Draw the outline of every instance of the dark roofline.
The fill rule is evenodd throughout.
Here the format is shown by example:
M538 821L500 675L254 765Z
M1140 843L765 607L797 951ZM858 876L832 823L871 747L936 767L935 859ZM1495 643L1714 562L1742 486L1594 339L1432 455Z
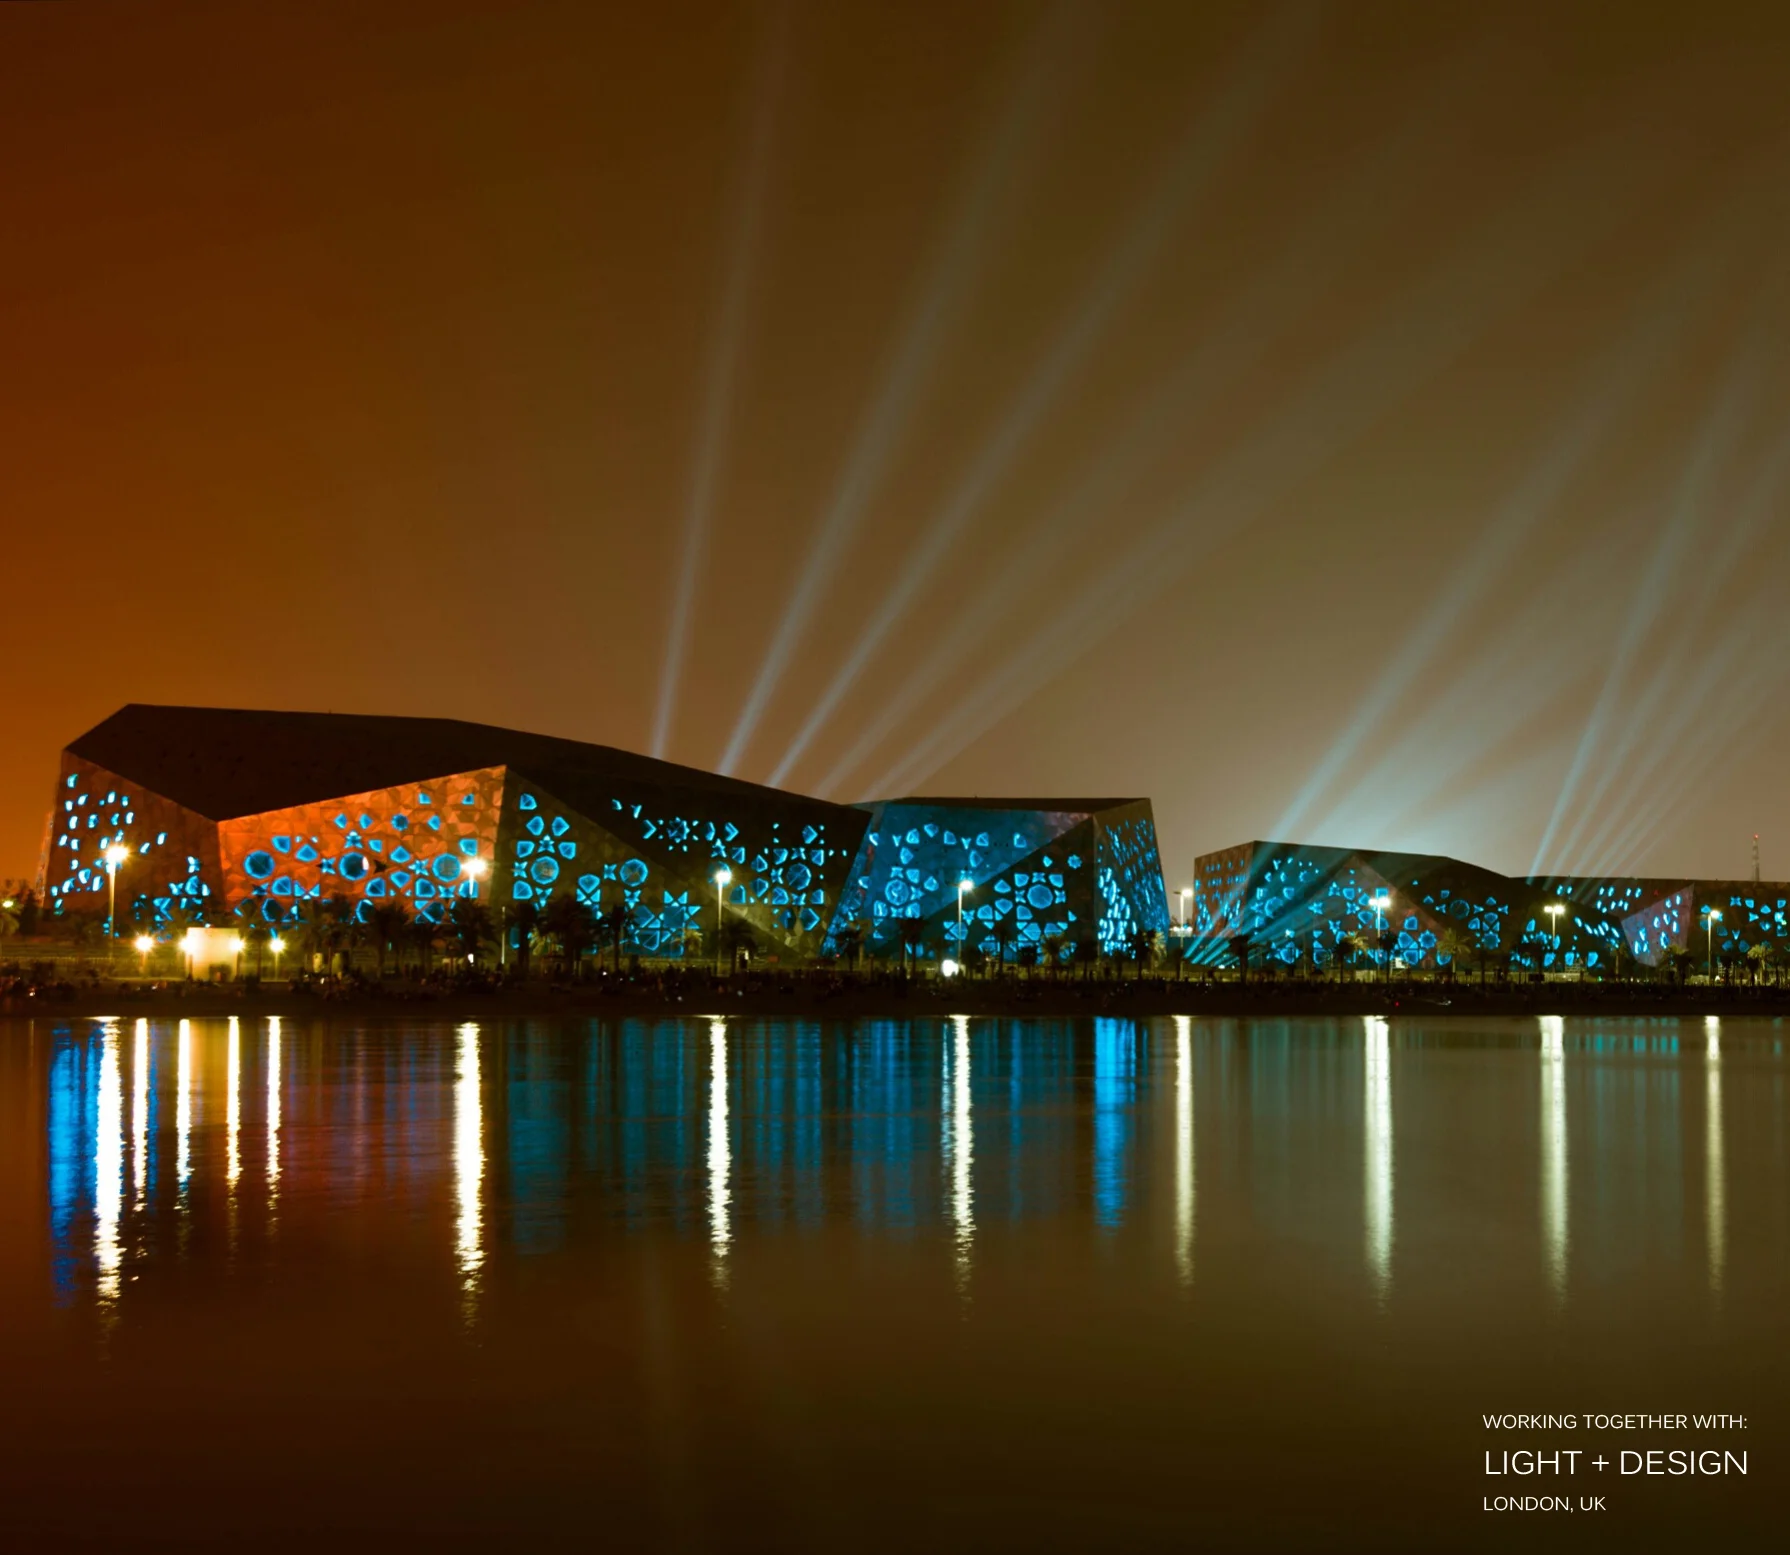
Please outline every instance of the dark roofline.
M903 797L860 801L857 807L898 806L1044 812L1070 814L1089 814L1148 803L1148 798L1016 798L976 796L970 797L907 796Z
M611 747L455 719L344 713L128 704L71 742L65 750L216 821L485 767L504 766L527 772L556 770L598 774L618 782L699 790L745 801L770 801L838 812L848 807Z

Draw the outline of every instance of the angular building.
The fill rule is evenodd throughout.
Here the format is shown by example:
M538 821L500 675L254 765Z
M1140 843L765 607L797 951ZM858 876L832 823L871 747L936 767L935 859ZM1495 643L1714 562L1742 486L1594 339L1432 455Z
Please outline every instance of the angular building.
M1545 888L1448 857L1327 847L1257 840L1195 859L1188 955L1205 963L1226 960L1234 937L1248 937L1253 955L1291 965L1330 966L1352 946L1365 960L1379 957L1383 933L1392 935L1390 954L1405 966L1434 968L1464 957L1471 967L1482 953L1545 970L1595 970L1609 966L1622 940L1620 927L1610 916L1591 907L1551 914Z
M40 895L53 912L107 910L109 847L125 850L117 879L120 924L287 923L304 904L344 895L359 915L390 901L433 922L458 898L544 906L569 893L599 913L626 910L625 950L679 958L693 929L713 952L719 869L729 871L720 910L750 925L768 957L805 961L838 944L845 925L860 918L872 946L899 940L890 915L953 919L958 879L974 880L965 913L990 942L1032 943L1053 932L1115 948L1139 926L1166 927L1160 865L1147 801L906 801L858 806L834 804L618 750L460 721L128 705L63 751L40 874Z
M868 803L869 822L838 922L861 924L868 946L897 955L906 937L959 957L971 945L997 958L1059 938L1085 956L1091 946L1108 955L1131 953L1139 932L1162 933L1170 927L1151 804L1143 799L1058 799L906 798Z
M1697 960L1746 958L1762 946L1765 953L1776 958L1790 957L1790 883L1777 882L1628 877L1536 877L1531 883L1548 894L1618 921L1629 952L1644 965L1661 966L1682 952Z
M1512 877L1444 856L1345 849L1257 840L1195 859L1188 954L1207 963L1230 959L1233 938L1248 937L1253 958L1323 967L1351 942L1377 959L1382 933L1391 932L1391 954L1406 966L1435 968L1457 958L1508 957L1513 966L1547 972L1609 973L1623 954L1644 965L1660 967L1677 951L1723 959L1746 955L1756 945L1790 955L1789 885L1759 883L1628 878Z
M118 880L120 921L286 919L293 905L342 893L361 907L395 900L415 915L435 920L456 897L545 904L569 892L601 914L619 906L629 911L627 948L647 955L682 955L687 930L713 930L717 910L715 872L727 865L726 913L749 922L771 955L803 957L819 950L867 826L864 812L607 748L452 720L129 706L75 741L63 753L43 872L47 904L106 908L104 850L115 841L129 850Z

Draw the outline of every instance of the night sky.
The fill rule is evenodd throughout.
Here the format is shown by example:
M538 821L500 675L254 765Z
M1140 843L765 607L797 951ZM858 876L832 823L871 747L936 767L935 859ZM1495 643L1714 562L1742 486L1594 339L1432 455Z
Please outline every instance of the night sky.
M1746 875L1759 831L1767 876L1790 876L1785 806L1790 366L1790 8L1195 5L466 5L4 6L1 10L0 559L8 653L0 759L0 876L34 873L58 748L127 700L456 716L624 746L848 801L897 792L1151 796L1173 887L1198 853L1256 836L1452 853L1496 868Z

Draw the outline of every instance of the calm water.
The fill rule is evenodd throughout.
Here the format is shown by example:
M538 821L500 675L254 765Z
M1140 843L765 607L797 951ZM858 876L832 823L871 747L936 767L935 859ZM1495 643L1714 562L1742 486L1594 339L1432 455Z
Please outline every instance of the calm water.
M331 1541L336 1547L512 1546L539 1533L622 1549L1668 1548L1750 1548L1779 1531L1790 1392L1790 1036L1778 1022L932 1021L835 1024L738 1020L599 1023L0 1022L0 1522L13 1548ZM1591 1441L1486 1435L1480 1415L1500 1411L1726 1411L1746 1415L1747 1477L1523 1483L1484 1477L1485 1448L1595 1446ZM1567 1518L1486 1513L1486 1494L1565 1489L1606 1494L1607 1513Z

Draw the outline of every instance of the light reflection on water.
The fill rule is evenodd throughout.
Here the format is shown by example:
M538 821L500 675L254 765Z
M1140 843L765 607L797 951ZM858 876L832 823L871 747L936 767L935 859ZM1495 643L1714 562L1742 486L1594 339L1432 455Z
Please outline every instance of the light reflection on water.
M116 1020L57 1030L50 1128L51 1227L59 1258L86 1261L105 1300L118 1297L126 1221L156 1219L164 1204L153 1188L162 1138L152 1125L160 1091L173 1089L175 1203L187 1205L215 1170L231 1206L240 1186L271 1215L281 1195L381 1191L359 1161L376 1158L421 1193L438 1171L448 1180L452 1263L473 1311L495 1224L521 1253L564 1247L577 1203L590 1198L626 1226L682 1228L696 1197L717 1285L725 1286L741 1234L847 1216L870 1233L942 1229L960 1294L967 1292L977 1241L988 1222L1073 1217L1110 1232L1163 1210L1176 1281L1191 1286L1201 1156L1223 1161L1288 1127L1282 1163L1260 1163L1262 1186L1287 1167L1327 1173L1317 1141L1339 1137L1304 1085L1336 1098L1326 1067L1350 1046L1348 1023L1277 1023L1258 1031L1191 1019L1028 1023L959 1018L838 1028L714 1020L552 1028L465 1023L443 1038L425 1030L330 1030L331 1057L292 1070L281 1021L180 1022L173 1031L139 1019L128 1053ZM1501 1164L1514 1183L1530 1173L1544 1291L1556 1309L1568 1303L1575 1214L1594 1214L1622 1160L1646 1159L1646 1197L1667 1212L1683 1198L1675 1094L1680 1043L1653 1026L1626 1036L1606 1025L1577 1034L1559 1017L1541 1017L1533 1042L1541 1076L1533 1113L1538 1156ZM1366 1294L1383 1306L1398 1291L1395 1181L1436 1173L1397 1144L1401 1111L1427 1105L1400 1054L1440 1038L1369 1016L1358 1027L1357 1129ZM1698 1163L1707 1290L1719 1297L1729 1276L1730 1226L1722 1022L1710 1017L1700 1046L1681 1055L1703 1069L1704 1151ZM1149 1094L1168 1098L1162 1193L1152 1180ZM1781 1039L1773 1026L1749 1048L1782 1104ZM1570 1164L1577 1117L1602 1151L1582 1183ZM295 1179L287 1089L302 1097L305 1180ZM224 1071L215 1167L204 1084ZM1528 1044L1513 1029L1478 1059L1499 1066ZM248 1076L259 1063L260 1162L245 1158L257 1093ZM321 1154L317 1119L351 1117ZM930 1135L913 1127L930 1088L937 1121ZM1604 1223L1580 1229L1593 1250L1617 1232ZM446 1134L430 1138L428 1117L447 1119ZM172 1086L157 1058L172 1045ZM1624 1124L1622 1094L1642 1107Z
M1606 1346L1607 1370L1572 1381L1573 1398L1745 1396L1783 1353L1790 1268L1783 1032L1774 1022L1246 1021L1090 1019L834 1022L723 1019L372 1025L256 1020L100 1022L0 1026L0 1105L29 1089L38 1148L0 1158L0 1223L0 1280L34 1268L48 1322L98 1368L166 1352L174 1387L231 1387L247 1355L296 1373L217 1418L340 1384L327 1432L356 1432L372 1378L396 1379L356 1451L392 1421L436 1456L465 1446L469 1484L498 1483L503 1441L540 1415L548 1457L603 1419L605 1449L575 1460L617 1464L607 1495L752 1475L751 1442L822 1484L883 1485L891 1465L957 1506L953 1464L1050 1463L996 1496L1006 1509L1076 1477L1062 1443L1121 1484L1130 1471L1223 1501L1257 1464L1225 1409L1297 1424L1337 1404L1364 1452L1472 1459L1477 1443L1447 1433L1518 1394L1552 1408L1581 1351ZM1267 1455L1247 1516L1286 1512L1284 1456ZM73 1374L64 1366L18 1418L50 1407ZM773 1547L843 1548L838 1527ZM117 1385L119 1411L172 1395ZM1431 1466L1451 1505L1478 1492ZM1444 1397L1442 1365L1481 1372ZM313 1421L296 1417L282 1451L302 1451ZM482 1435L487 1387L508 1401ZM1028 1531L1049 1547L1062 1507ZM1338 1455L1343 1492L1368 1468ZM228 1456L232 1425L200 1445ZM570 1414L540 1413L560 1386Z
M1394 1163L1390 1028L1384 1017L1364 1017L1364 1109L1366 1257L1373 1293L1383 1303L1390 1294L1392 1284Z
M455 1225L455 1254L468 1316L475 1314L479 1275L484 1263L482 1190L485 1162L479 1026L468 1022L457 1029L453 1107L454 1125L452 1161L457 1217Z
M1705 1022L1706 1113L1705 1214L1709 1282L1712 1293L1719 1299L1723 1288L1726 1262L1726 1191L1723 1137L1721 1018L1709 1015Z
M1544 1016L1540 1018L1541 1101L1540 1136L1541 1162L1541 1216L1545 1264L1551 1296L1557 1306L1566 1299L1569 1201L1565 1025L1561 1016Z

